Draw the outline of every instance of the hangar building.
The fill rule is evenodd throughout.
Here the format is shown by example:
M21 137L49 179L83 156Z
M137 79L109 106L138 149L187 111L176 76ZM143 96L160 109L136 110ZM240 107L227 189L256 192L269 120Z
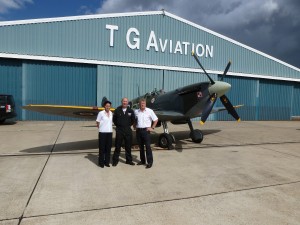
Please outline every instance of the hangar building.
M107 96L115 106L119 105L122 96L126 96L130 99L138 96L138 85L141 93L150 92L155 88L167 91L189 84L208 80L191 55L191 51L195 52L212 78L217 80L230 59L232 66L224 80L232 85L231 91L227 95L234 105L245 104L238 112L242 120L288 120L295 115L300 115L300 69L290 65L275 58L236 41L165 11L147 12L94 15L70 17L1 22L0 27L0 93L13 94L17 105L18 120L69 120L67 118L30 112L21 109L21 105L32 104L56 104L69 105L100 106L103 96ZM225 112L217 114L212 114L209 120L229 120L233 119ZM217 106L222 104L217 101Z

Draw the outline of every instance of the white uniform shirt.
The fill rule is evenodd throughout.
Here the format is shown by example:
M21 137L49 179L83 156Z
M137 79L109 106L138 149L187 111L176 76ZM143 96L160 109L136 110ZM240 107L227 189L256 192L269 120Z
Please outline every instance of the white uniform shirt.
M99 122L99 132L106 133L112 133L112 121L113 115L111 111L110 110L108 115L105 110L99 112L97 117L96 122Z
M139 109L137 109L134 111L137 123L137 128L146 128L151 127L152 121L156 121L158 118L155 114L153 110L149 108L146 107L144 111L142 111Z

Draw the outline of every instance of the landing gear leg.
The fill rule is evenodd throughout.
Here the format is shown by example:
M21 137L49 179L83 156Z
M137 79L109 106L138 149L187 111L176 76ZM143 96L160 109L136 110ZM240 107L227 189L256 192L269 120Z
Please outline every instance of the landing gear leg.
M201 143L203 139L203 134L200 130L196 129L194 130L191 120L189 118L188 123L191 133L190 131L190 138L191 138L193 142L197 143Z
M175 148L173 146L172 143L175 142L175 139L173 135L169 134L167 123L167 122L164 121L162 122L164 133L159 136L159 140L158 145L163 148L168 148L170 150Z

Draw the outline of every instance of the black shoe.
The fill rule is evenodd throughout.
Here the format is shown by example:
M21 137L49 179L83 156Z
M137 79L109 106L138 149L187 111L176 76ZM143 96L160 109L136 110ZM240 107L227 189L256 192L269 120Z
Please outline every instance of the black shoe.
M139 161L141 162L137 163L137 165L145 165L145 162Z
M146 167L146 169L148 169L152 167L152 164L147 164Z
M110 165L109 164L105 164L106 167L110 167Z
M132 166L136 164L131 161L130 162L126 162L126 164L132 165Z
M117 166L118 162L113 162L112 165L113 167Z
M104 168L104 165L103 164L99 164L99 167Z

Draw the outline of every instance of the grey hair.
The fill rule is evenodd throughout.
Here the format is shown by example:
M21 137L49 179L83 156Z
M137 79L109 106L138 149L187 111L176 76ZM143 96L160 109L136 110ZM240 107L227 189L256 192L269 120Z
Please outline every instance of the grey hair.
M121 101L122 103L124 99L127 99L128 102L128 98L127 97L123 97Z

